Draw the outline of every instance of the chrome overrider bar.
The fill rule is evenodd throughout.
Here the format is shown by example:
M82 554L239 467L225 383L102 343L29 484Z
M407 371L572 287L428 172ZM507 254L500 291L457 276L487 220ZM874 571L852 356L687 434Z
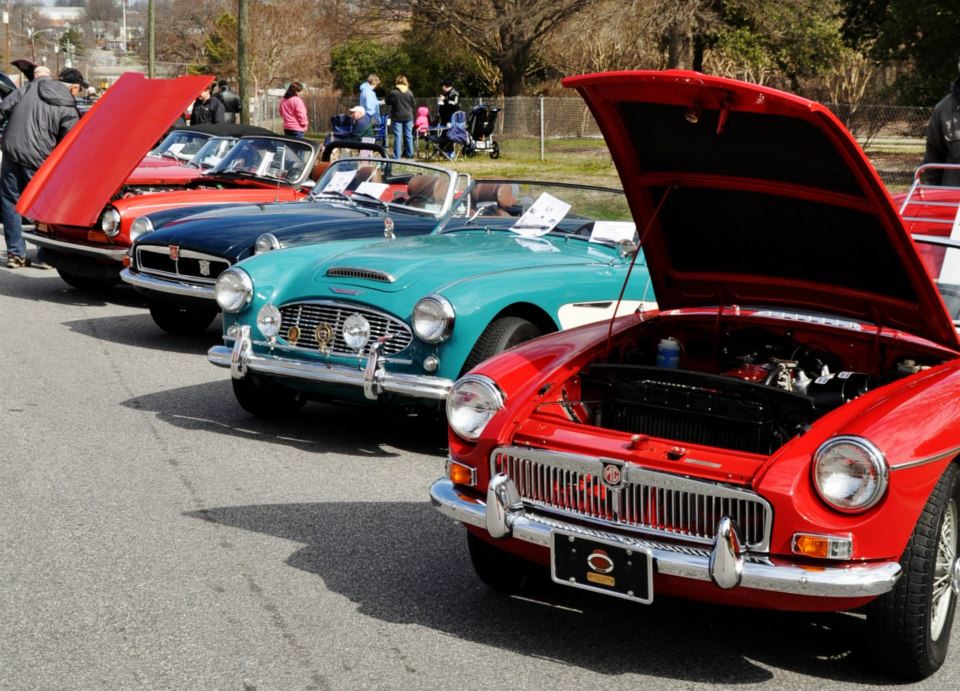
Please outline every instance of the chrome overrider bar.
M508 536L543 547L550 548L553 530L558 529L621 544L625 547L651 551L658 574L711 582L724 589L739 587L805 596L851 598L875 596L890 591L900 575L901 567L896 561L843 567L824 567L810 570L787 564L776 564L764 558L745 555L742 551L735 524L727 516L720 520L712 549L684 546L627 536L586 527L526 511L515 485L506 475L498 474L490 480L485 502L460 492L446 477L436 480L430 490L432 503L438 510L460 522L486 530L492 537L499 538Z
M264 357L254 353L249 326L241 326L232 348L227 346L214 346L208 350L208 359L212 364L223 367L230 367L233 378L242 379L250 371L266 375L285 377L312 382L362 387L367 398L374 399L385 392L420 398L444 400L453 386L452 380L431 376L386 372L384 358L380 350L382 343L374 344L363 368L331 363L319 363L272 355Z
M33 232L24 231L22 235L25 240L40 247L53 250L93 257L104 258L121 263L128 252L128 248L114 248L90 246L70 242L55 240L44 235Z
M123 281L136 287L181 296L215 300L214 285L192 284L175 280L154 277L125 268L121 271L120 276Z

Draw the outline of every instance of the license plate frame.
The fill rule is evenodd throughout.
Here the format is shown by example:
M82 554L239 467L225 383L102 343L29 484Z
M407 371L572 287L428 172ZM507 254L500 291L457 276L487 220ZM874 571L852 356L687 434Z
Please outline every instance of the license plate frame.
M651 550L627 546L616 542L562 530L553 530L551 538L551 578L556 583L627 600L641 604L652 604L654 595L653 584L654 561ZM588 556L602 568L598 569L588 565ZM602 571L609 561L609 571Z

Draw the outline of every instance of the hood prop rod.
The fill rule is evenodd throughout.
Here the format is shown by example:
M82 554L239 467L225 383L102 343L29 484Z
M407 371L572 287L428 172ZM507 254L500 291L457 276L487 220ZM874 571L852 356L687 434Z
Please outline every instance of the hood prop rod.
M644 241L653 224L657 219L672 191L679 186L676 182L666 189L654 212L639 237L637 250L633 254L626 276L622 284L608 327L606 350L604 358L609 358L612 343L612 330L628 283L638 255L643 246Z

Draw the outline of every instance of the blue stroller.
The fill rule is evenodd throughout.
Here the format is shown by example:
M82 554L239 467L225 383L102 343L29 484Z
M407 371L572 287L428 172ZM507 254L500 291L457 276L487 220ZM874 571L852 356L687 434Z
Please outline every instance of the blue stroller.
M449 124L441 127L430 127L424 139L426 147L423 152L423 157L427 160L445 158L450 161L457 160L462 152L472 146L472 140L466 125L466 112L457 110L452 116Z

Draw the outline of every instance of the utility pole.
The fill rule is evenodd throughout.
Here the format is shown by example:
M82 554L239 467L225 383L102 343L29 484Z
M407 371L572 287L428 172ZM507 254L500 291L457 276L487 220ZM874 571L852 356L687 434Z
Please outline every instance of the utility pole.
M155 78L155 0L148 0L147 8L148 14L147 26L148 40L148 78Z
M4 26L5 52L4 53L5 63L9 63L11 60L11 42L10 19L9 11L2 11L2 18Z
M241 105L240 121L244 124L250 124L250 115L249 96L247 91L249 75L247 48L249 25L248 5L247 0L238 0L238 45L237 49L239 94Z
M128 48L127 43L128 34L127 32L126 9L126 0L121 0L122 12L122 49L123 53L126 53Z

